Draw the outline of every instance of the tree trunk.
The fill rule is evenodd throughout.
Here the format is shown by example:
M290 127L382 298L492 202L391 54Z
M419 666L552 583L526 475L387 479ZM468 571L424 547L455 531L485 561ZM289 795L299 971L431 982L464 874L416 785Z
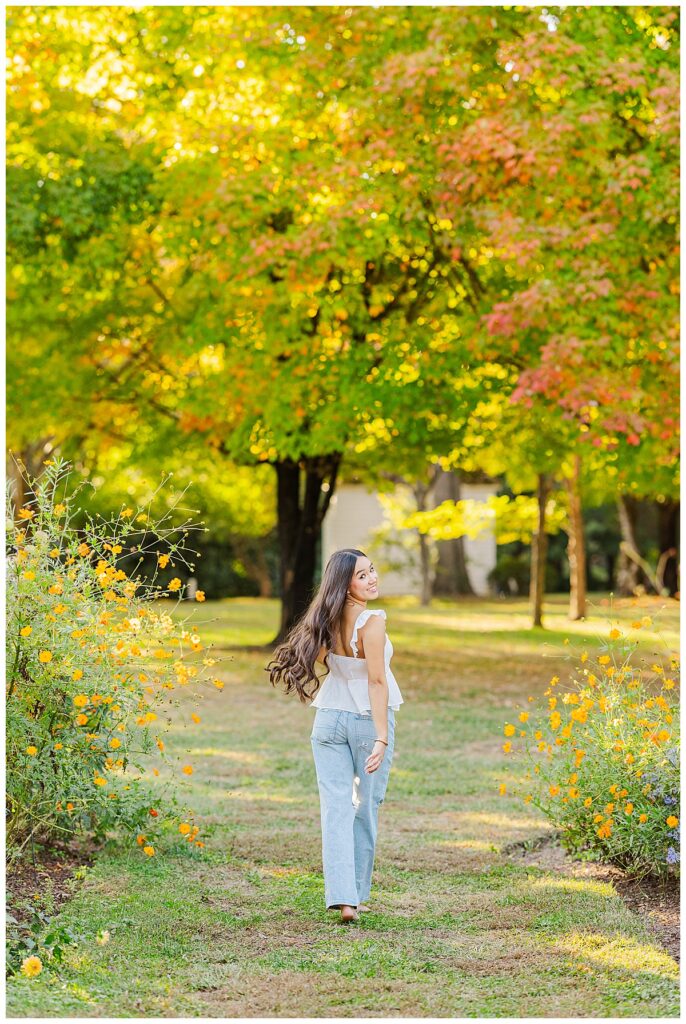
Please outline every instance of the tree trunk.
M577 454L574 458L574 469L572 478L567 481L569 505L568 555L570 574L570 596L569 617L572 621L580 619L586 615L586 592L587 588L584 528L580 487L581 458Z
M679 590L678 570L679 566L679 517L680 505L678 501L669 499L664 502L657 502L658 516L658 543L660 554L658 564L658 578L662 589L667 591L673 597Z
M275 642L281 642L305 611L313 595L317 546L322 523L335 489L336 478L341 459L339 453L327 457L307 458L298 463L289 459L276 463L278 528L280 556L281 610L281 623Z
M426 534L418 532L420 559L421 585L420 602L422 606L430 605L433 594L433 585L431 559L431 542ZM426 510L428 496L431 490L432 484L427 485L417 482L413 488L417 511L422 512Z
M469 576L463 536L443 541L438 541L436 546L438 559L433 589L434 593L446 596L475 595ZM441 471L435 484L434 501L436 506L447 500L456 502L460 500L460 479L457 473Z
M30 445L26 445L18 452L10 452L7 458L7 475L11 485L12 500L16 516L21 507L29 501L32 495L22 472L22 465L31 478L38 479L44 471L43 458L47 458L44 450L51 439L44 437Z
M617 566L616 589L619 595L626 596L632 596L636 591L639 585L644 583L644 575L636 558L640 558L635 533L636 503L631 496L619 494L617 500L620 530L622 539L620 546L620 553ZM631 557L631 551L636 557Z
M546 474L538 474L538 480L537 499L538 503L538 519L536 532L532 540L531 555L530 596L532 611L532 626L542 626L543 601L545 586L545 572L548 541L546 530L546 504L549 487L548 479Z

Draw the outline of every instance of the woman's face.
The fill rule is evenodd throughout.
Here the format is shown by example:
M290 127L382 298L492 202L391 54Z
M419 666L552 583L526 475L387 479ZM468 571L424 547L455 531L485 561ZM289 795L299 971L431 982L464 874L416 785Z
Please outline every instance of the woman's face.
M375 599L378 595L378 576L370 560L364 556L359 556L357 560L354 572L348 588L351 597L359 601L369 601Z

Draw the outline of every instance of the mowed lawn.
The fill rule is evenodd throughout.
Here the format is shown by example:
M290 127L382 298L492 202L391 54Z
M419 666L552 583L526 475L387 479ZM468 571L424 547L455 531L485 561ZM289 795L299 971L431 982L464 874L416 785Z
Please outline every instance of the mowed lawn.
M207 845L199 859L162 849L153 861L134 848L106 847L58 917L82 936L55 978L17 979L9 986L8 1013L12 1016L396 1017L669 1017L678 1015L678 965L608 884L511 861L503 847L552 830L536 809L497 793L507 759L501 750L503 722L532 695L541 695L553 673L565 680L570 668L565 637L594 649L610 631L608 598L595 595L586 622L568 623L564 596L548 598L545 630L530 630L527 603L522 599L445 601L422 610L414 601L383 600L395 649L394 668L406 702L397 715L396 753L381 820L371 912L346 929L324 910L317 790L309 739L313 711L270 687L264 667L279 613L276 601L229 600L190 607L205 640L216 645L225 690L205 692L198 726L191 721L189 704L172 710L168 749L195 768L181 795L193 805ZM646 654L678 649L678 603L644 598L638 604L613 600L613 620L623 622L653 613L660 628L641 631ZM94 938L100 929L110 930L110 943L100 947Z

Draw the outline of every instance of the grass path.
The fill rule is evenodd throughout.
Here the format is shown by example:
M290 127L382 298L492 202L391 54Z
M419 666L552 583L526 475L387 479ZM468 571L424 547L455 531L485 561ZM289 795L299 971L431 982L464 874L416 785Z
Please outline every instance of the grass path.
M550 830L537 810L497 795L503 767L502 724L513 705L541 692L554 672L565 678L563 637L583 633L592 639L607 631L606 608L583 623L567 624L564 599L553 599L544 631L529 631L525 602L468 601L421 609L409 602L385 602L396 655L393 665L406 701L397 716L396 755L381 819L372 912L346 929L324 910L316 784L308 737L313 712L267 686L264 653L244 648L266 641L276 628L276 602L228 601L194 608L197 620L215 619L203 630L206 638L231 647L223 673L227 687L206 697L198 727L184 708L174 713L168 745L196 766L187 788L208 844L201 860L169 855L150 861L135 850L106 848L59 916L84 937L56 978L18 979L8 987L9 1016L435 1017L666 1017L678 1015L678 966L609 884L511 862L501 848ZM660 617L676 650L679 606L670 601ZM99 947L93 939L100 928L111 931L110 943ZM624 620L636 616L628 606L617 613ZM659 649L654 637L645 636L649 650Z

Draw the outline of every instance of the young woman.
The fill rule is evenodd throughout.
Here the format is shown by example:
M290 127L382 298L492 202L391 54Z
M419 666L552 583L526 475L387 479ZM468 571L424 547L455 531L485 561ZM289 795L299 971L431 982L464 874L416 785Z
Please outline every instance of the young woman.
M336 551L327 563L319 589L306 612L276 652L268 667L272 684L284 683L286 693L294 692L317 709L311 739L320 797L326 909L340 908L342 923L357 920L358 910L367 911L377 835L378 809L384 798L394 750L395 712L404 701L389 665L393 649L385 631L385 611L367 608L367 602L378 597L378 576L366 554L354 548ZM328 671L323 684L314 668L317 661Z

